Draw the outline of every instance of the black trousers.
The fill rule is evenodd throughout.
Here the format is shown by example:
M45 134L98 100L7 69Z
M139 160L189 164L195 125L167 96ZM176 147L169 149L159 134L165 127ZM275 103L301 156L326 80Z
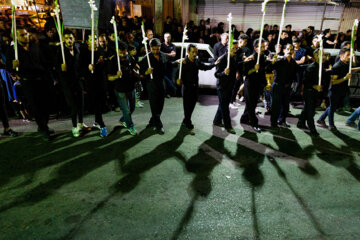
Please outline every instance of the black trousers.
M314 121L316 102L316 96L317 94L315 89L303 89L304 107L299 118L299 123L304 124L305 124L306 121L309 128L311 131L315 131L315 126Z
M160 118L164 105L165 95L165 91L164 86L162 82L161 83L147 82L147 89L149 100L152 115L149 122L149 125L154 126L158 128L162 128L164 126L163 125Z
M84 107L84 95L82 89L78 88L74 89L72 89L68 87L64 87L64 95L67 103L71 110L71 115L72 123L73 127L77 127L77 123L83 123Z
M192 129L193 127L193 125L191 119L192 114L196 105L196 104L198 97L198 87L196 86L184 86L183 84L182 90L183 100L184 118L183 122L186 126L188 128Z
M289 105L291 89L290 87L286 87L278 84L277 83L273 83L272 90L272 103L271 124L275 126L278 122L281 123L285 122L289 109Z
M7 112L5 98L5 92L3 88L1 81L0 83L0 116L4 129L9 128L9 124Z
M219 102L218 108L214 119L214 122L219 123L224 123L224 127L227 129L232 128L231 120L230 115L229 106L231 97L232 89L232 88L227 89L225 88L219 89L218 87L217 91Z
M244 93L245 101L246 105L242 116L241 117L241 122L249 122L250 126L257 127L258 125L258 119L255 112L259 97L260 94L259 87L255 86L250 86L249 84L245 83L244 89Z
M36 122L40 131L46 131L48 128L48 124L51 104L53 103L53 89L49 80L44 77L39 78L23 78L21 81L21 85L23 86L23 90L28 102L30 109L34 116Z
M240 88L242 81L242 76L241 79L235 81L234 86L232 93L231 99L231 103L235 102L236 98L237 94L238 96L238 91Z

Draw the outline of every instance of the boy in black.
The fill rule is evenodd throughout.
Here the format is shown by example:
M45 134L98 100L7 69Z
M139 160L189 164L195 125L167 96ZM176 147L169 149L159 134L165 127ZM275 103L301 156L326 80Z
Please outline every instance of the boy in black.
M92 125L100 130L100 137L107 137L107 129L103 120L102 114L105 109L106 103L106 97L105 82L106 78L105 71L105 52L100 50L95 42L94 47L95 47L94 56L94 64L91 64L91 42L92 40L91 35L89 35L87 44L88 48L83 48L80 55L81 71L81 75L87 83L88 88L89 92L92 109L95 115L95 123Z
M199 76L199 70L209 70L213 68L217 64L218 64L221 58L218 59L215 64L207 65L200 61L198 57L197 58L198 52L198 48L193 44L188 44L187 51L188 55L183 61L183 66L181 79L182 81L183 109L184 107L184 118L182 124L188 129L190 134L194 136L194 125L192 124L191 117L197 101L198 93L199 79L198 74Z
M84 100L83 85L80 80L80 51L79 46L75 44L75 37L73 32L67 29L63 31L65 47L64 49L65 61L67 63L63 64L60 50L58 53L57 61L60 83L63 89L65 98L67 103L71 110L71 118L73 127L72 129L72 133L74 137L79 137L82 130L86 127L83 123L84 105Z
M319 73L319 56L320 50L316 49L313 53L313 58L314 62L307 66L306 70L304 72L303 79L303 83L304 87L303 89L304 107L299 118L297 125L298 128L306 129L305 121L307 123L309 130L310 128L310 132L314 137L319 135L315 128L314 119L316 103L316 99L317 93L321 91L322 87L318 85ZM323 71L322 76L325 76L325 71Z
M258 121L255 111L258 101L260 93L266 84L266 80L265 69L266 65L264 53L264 42L261 43L260 52L259 51L259 39L256 39L253 44L255 53L245 60L243 68L243 72L246 77L244 87L244 95L246 104L244 112L241 117L240 122L246 124L250 124L255 132L261 132L261 129L259 128ZM260 54L260 60L258 65L257 62L258 54Z
M236 53L238 49L238 42L234 41L232 48L230 49L230 53L225 54L220 60L219 64L218 64L216 69L215 76L217 79L216 87L217 85L217 91L219 102L218 109L212 124L219 126L224 126L227 131L232 134L235 134L235 131L232 126L230 117L229 106L231 99L232 92L236 78L236 72L240 69L236 60ZM228 60L227 54L230 54L230 64L228 69L227 67L227 58Z
M108 81L115 81L115 94L123 114L119 121L129 132L132 135L137 135L131 115L135 108L135 82L136 80L134 68L128 55L127 49L128 47L126 43L120 41L119 46L119 51L118 53L120 57L121 67L120 72L118 69L117 57L115 54L110 61L108 67Z
M151 52L149 54L151 68L149 68L146 55L140 63L140 73L143 78L146 78L146 87L148 94L152 116L147 127L151 127L161 135L165 133L160 117L164 106L165 91L163 83L166 70L167 62L167 58L160 50L161 43L159 39L155 38L150 41ZM152 80L150 74L152 74L153 78Z

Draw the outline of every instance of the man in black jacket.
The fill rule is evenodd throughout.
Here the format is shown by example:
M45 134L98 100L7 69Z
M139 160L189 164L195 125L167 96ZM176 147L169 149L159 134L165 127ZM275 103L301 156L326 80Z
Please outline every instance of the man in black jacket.
M264 42L261 43L260 52L259 51L259 39L256 39L253 44L255 52L250 57L246 59L243 68L243 72L246 77L244 88L244 95L246 104L244 112L241 118L240 122L246 124L250 124L255 132L262 132L258 125L258 120L256 116L255 110L257 105L260 93L266 84L265 66L266 64L264 54ZM258 54L260 54L260 60L258 65L257 62Z
M160 50L161 43L159 39L155 38L150 41L151 52L149 54L151 68L149 68L146 55L140 63L140 75L144 78L146 78L148 95L149 99L152 116L147 127L151 127L161 135L165 133L160 117L164 106L165 91L163 83L165 74L166 73L167 59L165 55ZM150 76L152 74L153 78L152 80Z
M20 81L23 88L36 122L38 126L38 131L42 134L45 139L50 140L53 130L49 129L48 125L50 110L51 96L51 81L49 75L49 68L47 64L49 62L44 54L40 49L38 45L30 43L29 34L24 28L17 28L18 50L18 60L15 60L13 49L9 49L7 60L7 70L16 74L20 77Z
M292 82L296 79L296 75L297 71L300 71L300 67L292 57L294 53L294 48L292 44L287 44L284 49L284 56L277 60L275 58L273 61L268 67L268 70L271 71L275 70L274 82L272 89L272 103L271 122L271 126L275 128L279 125L286 128L291 127L286 123L286 119L289 109L289 103L291 90L291 86Z
M230 53L223 55L218 65L214 76L218 79L216 84L217 88L217 92L219 100L218 110L212 123L217 126L224 126L227 131L232 134L235 134L235 131L232 126L230 117L229 106L232 92L236 78L236 73L239 69L238 63L236 61L236 53L238 49L238 42L234 41L232 48L230 49ZM227 54L230 54L230 64L228 69L227 65L227 58L228 60Z
M182 124L188 129L190 134L194 136L194 125L192 124L191 117L197 101L198 95L199 78L198 75L200 70L208 70L212 69L215 65L219 63L220 58L213 64L207 65L202 62L197 58L198 52L198 48L193 44L188 44L187 51L188 55L183 62L182 77L181 75L182 85L183 104L184 112L184 118Z
M314 120L316 101L317 92L321 91L322 87L318 85L319 73L319 56L320 50L316 49L313 53L313 58L314 62L307 66L306 70L304 72L303 79L303 83L304 87L303 89L304 107L299 118L297 125L298 128L306 129L305 121L309 127L311 135L315 136L315 137L319 135L315 127ZM322 80L325 76L325 71L322 71Z

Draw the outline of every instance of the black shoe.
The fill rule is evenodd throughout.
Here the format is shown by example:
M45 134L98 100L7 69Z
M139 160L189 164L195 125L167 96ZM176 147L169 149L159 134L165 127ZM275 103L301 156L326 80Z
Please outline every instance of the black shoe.
M280 122L282 123L278 123L278 126L285 128L290 128L290 125L285 122Z
M252 128L254 129L253 130L258 133L261 133L262 130L260 130L262 129L256 126Z
M159 135L164 135L165 133L164 128L162 127L156 127L156 130Z
M213 121L213 125L216 126L220 127L224 127L224 124L221 122L219 122Z
M310 130L310 135L313 137L318 137L319 135L319 133L314 129L315 130Z
M193 136L194 134L195 136L194 128L190 129L189 130L189 134Z
M276 130L276 131L280 129L278 125L276 124L271 124L271 130Z
M334 132L338 131L336 127L334 126L329 126L328 129L333 132Z
M322 127L326 128L327 126L324 120L319 120L321 119L317 120L317 123Z
M49 134L54 134L55 132L55 130L50 128L47 129L47 130Z
M5 129L3 135L6 136L15 137L19 135L19 134L11 129L7 130L6 132Z
M232 128L226 128L226 131L231 134L236 134L236 133L234 129L235 128L230 127Z
M300 122L300 120L297 124L297 127L301 129L308 129L306 125L303 123Z

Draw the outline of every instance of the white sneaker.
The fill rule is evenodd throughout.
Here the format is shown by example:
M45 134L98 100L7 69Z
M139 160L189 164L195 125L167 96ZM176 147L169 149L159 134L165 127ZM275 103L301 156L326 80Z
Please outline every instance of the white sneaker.
M240 102L244 102L245 100L243 96L240 98Z
M229 109L239 109L237 108L239 107L234 104L230 103L229 107L231 108Z
M73 127L72 129L72 133L74 137L79 137L80 136L80 132L78 127Z

